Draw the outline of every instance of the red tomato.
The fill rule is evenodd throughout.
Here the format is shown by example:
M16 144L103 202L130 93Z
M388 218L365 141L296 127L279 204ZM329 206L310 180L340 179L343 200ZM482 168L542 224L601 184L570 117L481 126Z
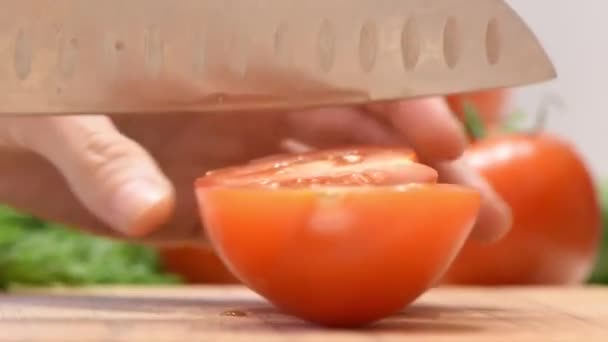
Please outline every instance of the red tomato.
M568 143L547 134L523 135L496 136L476 142L465 155L465 160L482 174L511 207L514 221L512 229L505 238L494 244L484 244L474 241L468 241L443 281L453 284L495 285L524 284L566 284L579 283L586 280L593 266L599 244L601 219L600 208L591 177L583 161Z
M237 283L238 281L226 267L211 247L204 245L183 245L170 245L157 247L162 265L166 271L179 275L182 279L188 283L200 284L204 283L209 284L222 284Z
M495 127L501 124L504 118L507 105L511 95L509 89L495 89L476 92L457 94L447 96L446 100L450 108L457 116L461 121L465 121L464 106L466 103L470 103L476 110L479 116L486 127Z
M232 272L247 285L284 311L310 321L330 326L353 326L367 324L397 312L413 301L439 279L465 240L473 226L480 204L480 195L474 190L456 185L436 184L437 174L433 169L413 161L413 155L408 151L381 149L343 149L260 160L244 166L212 172L196 181L196 190L201 212L209 237Z

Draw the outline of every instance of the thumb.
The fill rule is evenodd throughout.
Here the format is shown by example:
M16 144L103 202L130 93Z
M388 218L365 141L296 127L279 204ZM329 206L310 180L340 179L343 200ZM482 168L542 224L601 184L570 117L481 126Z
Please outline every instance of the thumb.
M54 165L64 177L75 196L97 217L113 228L129 236L141 236L147 234L168 221L172 213L174 204L174 189L151 156L139 145L127 137L120 134L109 118L102 116L63 116L65 117L18 118L13 121L12 137L16 144L41 155Z

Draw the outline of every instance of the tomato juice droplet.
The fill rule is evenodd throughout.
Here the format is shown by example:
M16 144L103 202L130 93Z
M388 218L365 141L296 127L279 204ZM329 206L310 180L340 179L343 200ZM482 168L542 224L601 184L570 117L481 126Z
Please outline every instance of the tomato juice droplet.
M221 316L240 317L246 317L247 315L247 313L243 311L237 310L227 310L229 311L225 311L220 314Z

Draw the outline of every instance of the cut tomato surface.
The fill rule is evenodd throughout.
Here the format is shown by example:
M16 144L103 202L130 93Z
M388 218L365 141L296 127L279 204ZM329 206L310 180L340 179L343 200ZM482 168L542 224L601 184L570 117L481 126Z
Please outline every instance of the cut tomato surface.
M197 180L197 186L221 185L226 186L255 186L269 188L291 188L329 185L330 186L391 185L395 184L436 182L438 177L437 172L430 167L417 163L413 152L408 149L354 148L336 149L295 154L278 155L252 161L248 164L208 172L206 176Z
M211 172L197 181L196 190L201 212L209 237L223 260L236 277L284 311L310 321L331 326L349 326L366 324L397 312L413 301L439 279L464 243L474 224L480 205L480 196L475 190L455 185L437 184L437 174L433 168L417 163L411 151L395 149L361 149L353 148L274 157L255 161L247 165Z

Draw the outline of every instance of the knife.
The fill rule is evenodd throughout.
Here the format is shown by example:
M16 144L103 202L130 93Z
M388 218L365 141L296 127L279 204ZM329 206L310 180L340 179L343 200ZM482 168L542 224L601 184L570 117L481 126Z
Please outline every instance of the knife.
M160 113L291 109L295 107L365 103L524 85L545 81L556 77L555 69L539 41L518 15L502 0L154 0L4 0L0 13L0 115L28 115L113 113Z

